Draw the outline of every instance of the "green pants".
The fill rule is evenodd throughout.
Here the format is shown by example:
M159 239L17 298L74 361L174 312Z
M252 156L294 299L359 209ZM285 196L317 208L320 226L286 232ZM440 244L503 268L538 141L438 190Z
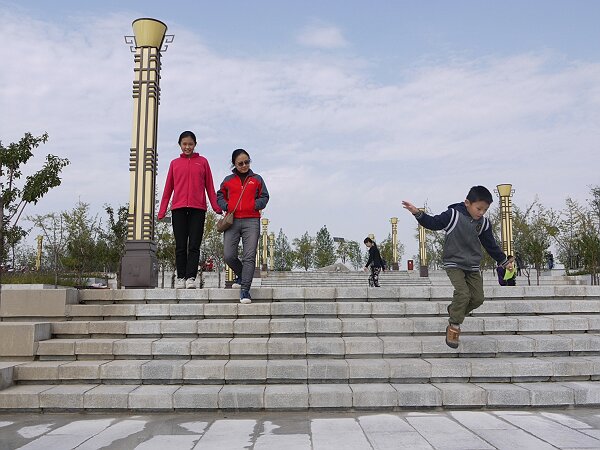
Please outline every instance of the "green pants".
M449 322L452 324L462 324L466 315L483 304L484 300L483 284L483 280L479 271L467 271L460 269L445 269L454 288L453 299L449 309L450 317Z

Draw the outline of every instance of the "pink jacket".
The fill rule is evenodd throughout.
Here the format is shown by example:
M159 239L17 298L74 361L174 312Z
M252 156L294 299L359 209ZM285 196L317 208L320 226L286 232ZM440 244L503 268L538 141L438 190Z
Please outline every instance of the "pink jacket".
M172 194L171 210L186 207L207 210L207 205L205 191L208 195L212 209L220 215L223 211L218 205L211 172L209 164L206 158L194 152L189 158L182 153L180 157L171 161L160 206L158 214L158 219L164 218Z

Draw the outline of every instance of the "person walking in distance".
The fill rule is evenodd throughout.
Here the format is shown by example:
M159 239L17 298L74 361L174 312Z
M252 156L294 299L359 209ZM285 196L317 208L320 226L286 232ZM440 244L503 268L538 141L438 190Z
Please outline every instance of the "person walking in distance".
M194 151L197 144L195 133L185 130L180 136L178 141L181 151L180 157L171 160L157 218L161 221L165 216L172 195L171 207L172 221L175 244L177 278L175 288L195 288L199 262L199 250L203 235L207 207L206 194L214 211L218 214L222 214L222 210L217 201L211 170L207 159Z
M464 320L466 315L484 303L483 280L480 272L481 250L482 246L499 265L506 266L507 258L500 248L492 232L492 227L489 220L484 216L493 200L492 196L489 190L483 186L474 186L470 190L464 202L449 205L447 210L438 215L431 216L420 210L408 201L402 201L403 207L413 214L420 225L431 230L444 230L446 233L443 250L443 263L447 274L454 288L452 303L448 306L449 324L446 329L446 344L452 348L457 348L459 344L460 326Z
M382 269L384 269L384 264L379 250L375 243L371 238L368 237L364 239L364 244L368 247L369 257L364 269L366 272L370 266L369 286L380 287L379 280L379 275Z
M233 211L234 219L232 226L224 231L224 259L227 264L234 272L236 277L233 287L240 286L240 302L244 304L251 303L250 289L255 268L256 253L260 234L260 211L265 208L269 200L269 194L263 178L250 169L251 159L249 153L243 149L236 149L232 154L231 160L232 166L232 173L223 180L217 195L218 203L223 210L229 212ZM240 238L242 242L243 252L242 261L238 256L238 249Z

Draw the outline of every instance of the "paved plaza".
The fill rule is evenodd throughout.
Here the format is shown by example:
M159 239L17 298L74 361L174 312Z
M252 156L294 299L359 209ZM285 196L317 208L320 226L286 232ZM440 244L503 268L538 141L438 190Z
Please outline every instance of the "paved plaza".
M312 449L334 450L391 449L454 449L458 450L477 449L541 450L550 449L600 449L600 409L578 408L571 409L400 412L396 413L361 412L349 413L332 412L238 413L160 413L137 415L99 414L0 414L0 448L29 450L72 449L142 450L215 449L293 450Z

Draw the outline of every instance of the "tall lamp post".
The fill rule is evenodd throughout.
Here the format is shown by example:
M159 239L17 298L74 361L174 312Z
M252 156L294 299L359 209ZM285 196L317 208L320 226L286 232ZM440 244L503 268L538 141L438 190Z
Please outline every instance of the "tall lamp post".
M158 264L156 256L155 229L155 196L157 161L157 143L158 111L160 91L161 50L164 42L172 42L172 35L165 40L167 27L163 22L149 18L139 18L132 23L134 36L125 36L126 41L135 53L134 59L133 104L133 127L129 161L130 181L129 209L127 225L127 238L125 244L125 252L121 264L121 281L123 286L133 288L157 287L158 283Z
M512 205L512 195L514 191L511 184L501 184L497 186L496 192L500 199L501 223L501 229L502 249L506 255L514 255L513 250L513 228Z
M275 243L275 235L272 231L269 235L269 252L270 256L269 263L269 268L272 272L274 269L274 263Z
M426 245L426 230L423 226L419 225L418 227L419 235L419 265L420 277L428 277L428 267ZM419 208L420 211L425 211L425 208Z
M262 228L262 258L261 271L267 271L268 251L268 229L269 219L265 218L261 218Z
M37 242L37 246L36 265L36 271L39 271L41 267L41 263L43 248L43 237L44 236L40 235L36 238Z
M391 270L399 270L398 257L398 218L393 216L390 220L392 227L392 257Z
M232 288L232 286L234 279L234 274L233 269L231 269L226 263L225 266L225 288Z

